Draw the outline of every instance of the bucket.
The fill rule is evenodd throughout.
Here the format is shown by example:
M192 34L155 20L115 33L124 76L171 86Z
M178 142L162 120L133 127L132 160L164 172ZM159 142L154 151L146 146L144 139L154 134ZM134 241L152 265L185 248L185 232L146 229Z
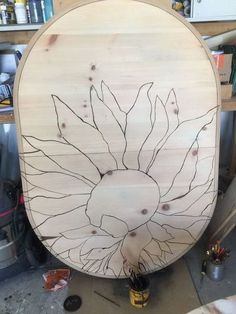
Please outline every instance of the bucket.
M137 308L142 308L146 306L147 306L149 299L150 294L149 285L149 281L148 279L143 277L144 276L139 276L138 279L140 282L140 288L136 287L131 283L130 284L129 295L130 301L133 306Z

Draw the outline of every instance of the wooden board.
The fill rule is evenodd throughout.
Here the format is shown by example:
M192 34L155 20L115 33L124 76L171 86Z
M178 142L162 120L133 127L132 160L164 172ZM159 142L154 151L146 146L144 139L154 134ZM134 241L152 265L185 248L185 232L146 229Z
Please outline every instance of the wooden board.
M192 26L177 14L163 7L142 2L110 0L90 3L82 2L55 18L38 32L31 42L21 62L17 75L15 90L15 111L18 128L21 168L27 212L33 228L46 247L56 256L72 267L93 275L115 278L127 276L130 267L143 272L151 272L165 267L183 255L198 239L206 227L213 212L217 194L218 144L218 114L220 101L218 75L208 49Z

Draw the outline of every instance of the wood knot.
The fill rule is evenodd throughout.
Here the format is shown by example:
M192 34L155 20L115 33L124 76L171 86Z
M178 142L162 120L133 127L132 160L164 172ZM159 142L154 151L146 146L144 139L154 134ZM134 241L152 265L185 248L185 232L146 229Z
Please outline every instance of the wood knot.
M162 210L169 210L170 209L170 205L169 204L165 204L162 206Z
M195 156L199 153L198 152L197 150L193 150L192 153L193 156Z
M94 65L95 64L91 65L91 70L94 71L96 70L96 66Z
M49 37L48 44L48 45L52 45L57 41L58 37L58 35L57 34L53 34Z

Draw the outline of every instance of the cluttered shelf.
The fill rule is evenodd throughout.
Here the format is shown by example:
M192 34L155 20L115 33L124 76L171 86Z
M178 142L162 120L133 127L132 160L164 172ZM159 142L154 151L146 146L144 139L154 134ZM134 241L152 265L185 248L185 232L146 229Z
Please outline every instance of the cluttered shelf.
M30 31L37 30L44 24L40 23L36 23L34 24L14 24L4 25L0 25L0 32L4 32L21 31Z
M234 96L230 99L224 100L222 100L222 107L221 111L236 111L236 96ZM8 112L0 113L0 124L5 123L13 123L15 122L14 117L14 113L13 109Z

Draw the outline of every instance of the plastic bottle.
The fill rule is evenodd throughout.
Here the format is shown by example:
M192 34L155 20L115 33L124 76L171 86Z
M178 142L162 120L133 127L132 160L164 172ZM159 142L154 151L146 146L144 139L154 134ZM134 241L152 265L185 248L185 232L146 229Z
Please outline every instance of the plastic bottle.
M26 4L26 10L29 24L30 23L32 23L30 14L29 5L29 1L27 1Z
M26 8L24 0L16 0L15 5L15 11L17 24L24 24L28 23L27 12L26 13Z
M42 23L44 22L43 18L43 14L41 4L41 0L29 0L29 7L31 19L32 24L33 23Z
M54 14L53 5L52 0L44 0L45 14L45 18L47 22Z

